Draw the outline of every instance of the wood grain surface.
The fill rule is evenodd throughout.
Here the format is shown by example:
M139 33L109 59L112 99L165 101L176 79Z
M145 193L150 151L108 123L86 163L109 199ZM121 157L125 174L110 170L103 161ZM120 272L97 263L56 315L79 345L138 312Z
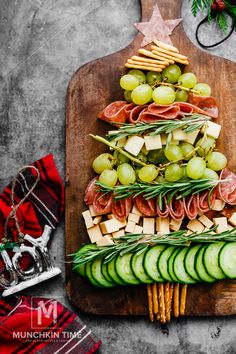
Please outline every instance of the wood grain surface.
M119 77L127 71L124 67L127 58L133 55L140 46L143 36L139 33L130 45L124 49L113 54L88 63L76 71L69 84L67 93L66 128L66 255L74 252L84 243L89 241L81 214L86 208L83 201L85 188L93 176L91 165L94 158L106 149L103 145L93 141L88 135L90 133L104 135L110 129L109 125L96 119L98 113L108 104L115 100L122 99L122 91L119 86ZM236 150L236 120L235 116L236 108L236 67L234 63L202 51L195 47L185 35L182 24L175 29L171 38L175 46L180 48L181 53L187 55L191 61L187 71L193 71L197 76L199 81L207 82L211 85L213 94L218 99L220 115L217 121L223 126L218 146L228 157L231 169L235 172ZM97 289L73 272L71 263L68 263L66 269L67 294L73 305L83 312L101 315L148 315L146 286L119 287L111 289ZM236 314L236 281L222 281L211 285L197 285L188 287L186 315L200 316L209 315L229 315ZM148 21L153 11L153 6L157 3L164 19L172 19L180 17L181 0L141 0L142 21Z

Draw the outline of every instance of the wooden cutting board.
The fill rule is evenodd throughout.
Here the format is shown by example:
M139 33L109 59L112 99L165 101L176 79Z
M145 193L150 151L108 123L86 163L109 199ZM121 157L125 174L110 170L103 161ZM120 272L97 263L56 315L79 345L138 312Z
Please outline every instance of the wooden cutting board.
M93 61L83 66L75 72L69 84L67 93L66 128L66 255L73 253L84 243L89 241L81 214L86 209L83 201L85 188L93 176L91 165L94 158L99 154L105 151L105 147L89 138L88 133L105 135L110 128L107 124L96 119L97 115L105 106L113 101L122 99L122 91L119 86L119 77L126 72L124 65L126 59L135 54L140 46L143 36L139 33L130 45L124 49L111 55ZM236 150L236 84L236 65L230 61L213 56L196 48L185 35L182 23L174 31L172 38L174 45L180 48L181 53L187 55L190 60L189 71L194 71L200 81L207 82L211 85L213 94L217 97L219 103L220 115L217 121L223 126L218 147L226 154L230 161L229 165L235 172ZM66 283L68 296L73 305L83 312L101 315L148 315L147 303L146 286L119 287L111 289L99 289L91 285L72 271L72 263L67 263L66 268ZM236 281L222 281L211 285L197 285L188 287L186 315L229 315L236 314ZM164 19L180 18L181 0L141 0L142 21L147 21L151 17L153 6L157 3Z

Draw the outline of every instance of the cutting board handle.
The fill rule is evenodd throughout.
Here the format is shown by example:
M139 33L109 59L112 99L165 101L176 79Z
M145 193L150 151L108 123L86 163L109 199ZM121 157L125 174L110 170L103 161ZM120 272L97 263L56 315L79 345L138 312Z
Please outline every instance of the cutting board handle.
M153 7L157 4L159 7L162 15L164 19L174 19L180 17L181 7L182 0L140 0L141 10L141 22L145 22L149 20L151 16L153 11Z

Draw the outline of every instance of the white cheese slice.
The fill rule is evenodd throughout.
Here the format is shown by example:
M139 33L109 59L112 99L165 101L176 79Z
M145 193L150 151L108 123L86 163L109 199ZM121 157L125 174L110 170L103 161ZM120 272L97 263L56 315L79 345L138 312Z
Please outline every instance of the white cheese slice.
M142 216L143 214L139 211L135 205L133 205L131 212L133 214L139 215Z
M144 217L143 220L143 233L146 234L154 234L155 232L155 218L150 218Z
M125 232L129 233L133 233L134 232L135 224L136 226L135 222L131 221L128 221L127 226L126 224Z
M105 235L96 242L97 246L107 246L112 245L115 243L112 240L110 235Z
M107 220L101 223L100 222L100 227L103 234L110 234L114 232L119 230L119 224L116 219L109 219L111 220Z
M115 218L116 217L112 214L108 214L110 215L107 215L108 219L112 220L111 219L115 221L119 229L125 227L127 223L127 222L126 220L122 221L121 221Z
M236 212L234 212L228 220L233 226L236 226Z
M203 215L201 216L200 216L198 220L207 228L209 229L214 225L213 223L209 218L204 215Z
M113 238L119 238L125 235L124 229L122 229L113 233L112 234Z
M126 145L125 143L124 149L131 154L135 156L137 156L141 150L144 144L144 139L138 136L130 136L127 140Z
M228 223L227 228L230 232L233 228L233 226L229 224Z
M139 225L135 225L134 232L134 234L139 234L143 233L143 227Z
M85 224L87 229L93 227L94 225L93 220L92 218L89 210L85 210L87 211L82 212L82 215L84 219Z
M165 234L170 232L170 224L169 217L164 218L158 217L156 219L156 231L162 234Z
M90 205L89 206L90 213L92 217L102 215L101 213L97 213L94 209L94 207L92 204Z
M160 135L156 135L154 136L144 136L145 146L148 151L152 150L161 149L162 147L161 137Z
M93 220L94 225L96 225L100 223L102 219L102 216L96 216Z
M88 229L87 230L88 235L90 239L91 243L95 243L96 242L101 238L103 237L103 236L100 229L99 225L96 225Z
M213 218L213 222L215 226L218 226L216 230L216 233L220 233L228 230L228 226L227 219L226 217L216 217L218 218Z
M224 209L225 203L225 202L219 199L215 199L214 203L212 207L212 210L218 211L222 211Z
M177 129L172 132L173 139L179 141L183 141L187 139L188 138L186 133L181 129Z
M179 231L182 223L182 220L171 219L170 224L170 229L175 231Z
M132 221L136 223L137 224L138 224L140 219L140 215L135 214L131 213L128 215L128 221Z
M208 121L207 124L207 126L202 128L202 133L205 133L210 136L216 139L219 137L221 129L221 125L218 124L211 121Z
M204 228L204 225L199 221L195 219L194 220L190 220L188 224L187 223L187 228L193 232L195 232L199 233L203 232Z
M183 140L193 145L194 144L199 132L199 129L196 130L190 133L186 133L186 138L187 139Z

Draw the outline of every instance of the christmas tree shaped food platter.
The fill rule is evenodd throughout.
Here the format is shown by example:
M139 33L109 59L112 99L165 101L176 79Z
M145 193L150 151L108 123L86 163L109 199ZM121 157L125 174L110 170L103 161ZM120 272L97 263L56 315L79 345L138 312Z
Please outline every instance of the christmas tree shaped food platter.
M126 48L113 54L86 64L75 73L70 82L67 95L67 176L66 199L66 255L74 253L83 245L89 242L88 234L82 214L86 209L84 201L84 196L87 185L94 178L94 173L91 167L93 162L99 154L110 152L106 147L90 137L89 134L104 138L110 130L115 130L108 123L97 119L99 113L110 104L115 101L124 100L124 92L119 85L121 76L128 73L129 68L135 68L132 57L136 56L146 35L138 34L132 43ZM186 72L194 72L201 82L206 82L210 85L213 94L217 99L219 114L215 122L222 127L219 139L217 139L217 149L222 152L228 159L228 166L234 173L236 157L235 144L236 122L233 115L236 110L235 95L235 64L222 58L214 57L198 49L189 41L184 32L182 24L178 24L170 38L174 46L179 49L181 55L180 59L190 63L184 62ZM148 293L145 285L117 286L108 289L94 286L86 279L78 275L69 262L66 276L68 296L74 306L85 312L102 315L147 315L149 311L148 306ZM184 314L196 316L215 315L231 315L236 313L236 303L235 298L236 284L234 280L226 279L208 284L200 282L188 287ZM180 15L181 1L141 1L142 22L149 21L153 13L153 7L157 4L164 20L178 19ZM151 52L156 44L152 43L141 49ZM228 209L231 215L233 211L232 206ZM138 26L139 30L143 30L143 26ZM84 84L84 77L86 77L86 88ZM141 62L137 64L141 68ZM90 92L93 92L92 100Z

